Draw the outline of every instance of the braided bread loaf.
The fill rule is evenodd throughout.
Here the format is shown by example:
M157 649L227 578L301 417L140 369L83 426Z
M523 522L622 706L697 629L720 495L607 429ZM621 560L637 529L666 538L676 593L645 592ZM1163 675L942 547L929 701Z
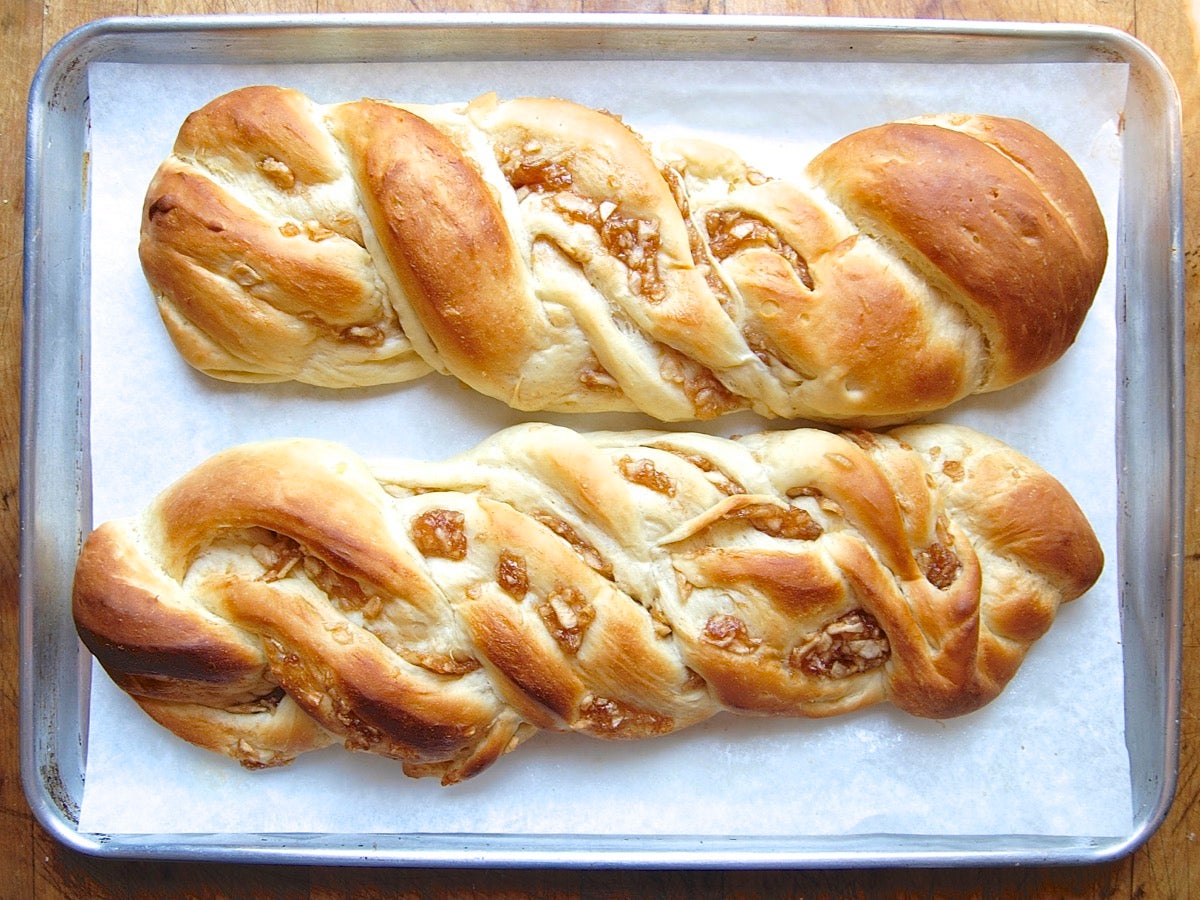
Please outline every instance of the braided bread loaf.
M728 149L697 140L650 145L614 116L561 100L480 98L470 103L412 107L371 100L321 106L294 90L259 86L224 95L189 116L145 196L140 257L167 330L190 365L232 381L296 381L334 387L401 382L436 369L518 409L557 411L639 410L663 421L709 419L743 407L771 416L876 426L909 420L975 393L1003 388L1052 364L1075 340L1100 282L1108 254L1105 224L1086 179L1063 150L1026 122L992 117L940 115L867 129L838 141L786 180L767 179Z
M917 716L948 717L974 710L998 695L1060 606L1089 589L1102 569L1102 550L1081 511L1058 481L1006 445L961 426L908 426L886 434L793 429L729 439L690 433L581 433L539 424L516 426L445 462L367 465L341 446L309 440L262 442L228 450L208 460L161 494L141 517L104 523L87 538L76 572L73 611L81 638L109 673L154 719L184 738L255 767L286 763L299 753L335 742L400 759L407 774L454 782L473 776L538 729L571 730L602 738L643 738L684 728L723 711L776 716L830 716L886 700Z

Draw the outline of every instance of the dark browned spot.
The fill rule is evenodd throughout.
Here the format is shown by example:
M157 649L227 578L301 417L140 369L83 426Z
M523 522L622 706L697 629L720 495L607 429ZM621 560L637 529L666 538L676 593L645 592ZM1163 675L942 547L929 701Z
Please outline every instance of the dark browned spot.
M671 718L609 698L589 694L582 702L579 709L580 717L577 724L588 732L596 736L633 739L668 733L672 730L673 722Z
M412 539L417 548L424 556L460 560L465 558L467 551L467 539L464 528L465 518L461 512L444 509L430 509L413 520L410 531Z
M676 493L675 483L666 475L656 468L651 460L643 458L636 460L627 455L618 459L618 467L623 477L628 481L669 497L674 497Z
M707 642L728 651L739 654L747 654L752 652L760 645L761 640L750 636L745 622L739 618L726 614L714 614L707 620L701 637Z
M891 655L890 642L872 615L859 608L827 623L822 630L808 636L794 648L789 656L789 664L810 676L822 678L836 679L868 671L883 665Z
M503 550L500 555L497 566L497 582L506 593L517 600L521 600L529 590L529 580L526 565L523 558L509 550Z
M578 653L589 626L595 618L595 610L581 591L573 586L558 585L537 607L537 611L547 629L563 649L572 654Z
M939 541L932 544L917 554L916 559L920 568L929 582L940 589L944 590L951 586L961 570L961 562L952 547Z
M805 259L788 243L774 226L750 214L737 210L712 210L705 216L705 226L709 236L709 246L714 256L719 260L723 260L739 252L755 247L767 248L784 258L807 289L814 290L815 284Z

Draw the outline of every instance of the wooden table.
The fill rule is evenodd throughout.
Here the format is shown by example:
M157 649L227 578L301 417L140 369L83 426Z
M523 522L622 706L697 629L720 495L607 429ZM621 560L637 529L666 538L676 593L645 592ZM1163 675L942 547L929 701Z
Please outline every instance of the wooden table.
M191 896L195 897L450 897L741 896L786 897L867 896L1200 897L1200 743L1194 711L1200 688L1185 682L1182 709L1182 749L1177 797L1167 821L1144 847L1120 862L1081 868L974 870L893 870L854 872L617 872L346 869L311 866L263 867L187 863L107 861L81 856L60 846L32 819L18 774L17 593L19 387L20 383L24 118L29 85L39 60L64 34L90 20L111 15L270 12L436 11L604 11L877 16L1079 22L1113 26L1138 37L1161 56L1176 78L1184 106L1188 365L1197 363L1200 254L1196 233L1200 193L1193 189L1200 165L1195 119L1200 75L1191 0L737 0L469 0L391 2L377 0L0 0L0 37L2 41L0 209L0 453L0 591L4 591L0 612L0 720L5 723L0 753L0 898ZM1197 539L1198 514L1193 479L1189 478L1185 586L1189 608L1200 590L1200 544ZM1195 400L1188 416L1189 471L1200 444ZM1185 675L1196 651L1191 609L1185 615Z

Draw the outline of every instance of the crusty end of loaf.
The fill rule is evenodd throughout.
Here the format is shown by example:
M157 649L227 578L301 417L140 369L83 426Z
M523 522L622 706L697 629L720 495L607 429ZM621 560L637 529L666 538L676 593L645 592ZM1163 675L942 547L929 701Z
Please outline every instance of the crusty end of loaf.
M1060 357L1074 341L1094 299L1107 263L1107 235L1103 218L1087 180L1068 154L1041 131L1022 121L996 116L934 116L867 129L836 142L815 158L810 170L817 181L865 231L876 233L936 282L946 285L972 318L982 323L990 348L991 368L985 388L1002 388L1045 368Z

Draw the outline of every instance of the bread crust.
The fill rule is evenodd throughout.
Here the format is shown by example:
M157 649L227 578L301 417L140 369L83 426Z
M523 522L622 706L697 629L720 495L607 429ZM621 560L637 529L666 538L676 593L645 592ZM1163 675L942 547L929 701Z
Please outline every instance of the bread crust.
M975 393L1002 388L1051 366L1075 340L1104 274L1108 247L1104 220L1084 175L1060 147L1026 122L989 116L940 115L870 127L833 143L804 168L768 179L727 150L697 140L655 144L610 114L553 98L477 98L469 103L417 106L368 99L323 106L290 89L258 85L231 92L190 115L146 195L139 253L168 332L188 363L217 377L238 381L289 380L330 387L400 382L437 369L519 410L587 412L636 409L665 422L710 419L747 407L767 416L871 426L908 421Z
M701 434L654 432L580 434L554 425L526 425L504 430L466 454L440 462L382 461L369 465L340 445L303 438L234 447L204 462L164 491L141 516L102 524L87 539L77 567L73 600L78 633L103 667L156 720L185 739L256 767L283 764L299 753L334 743L399 759L408 773L455 782L473 776L541 728L608 739L642 739L685 728L725 710L750 715L831 717L886 700L919 717L968 714L997 696L1064 603L1086 593L1103 569L1102 550L1078 505L1052 476L1004 444L962 426L911 426L888 433L786 430L728 439Z
M988 391L1007 386L1041 370L1060 357L1073 342L1088 310L1077 299L1096 290L1107 250L1103 220L1093 202L1085 177L1045 135L1018 121L996 117L928 116L916 121L889 124L845 138L813 161L812 172L832 198L857 221L871 223L933 280L945 278L972 320L981 324L992 363L984 384Z

